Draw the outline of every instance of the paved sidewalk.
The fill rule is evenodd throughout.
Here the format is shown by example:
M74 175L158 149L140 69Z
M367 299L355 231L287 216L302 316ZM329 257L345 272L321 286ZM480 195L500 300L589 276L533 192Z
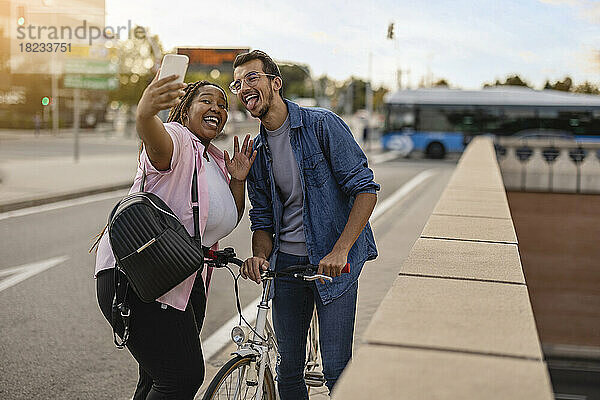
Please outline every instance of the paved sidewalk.
M57 157L42 159L11 160L0 162L0 212L8 211L31 206L129 187L134 179L137 162L135 154L127 155L112 155L90 156L83 158L78 162L74 162L72 157Z

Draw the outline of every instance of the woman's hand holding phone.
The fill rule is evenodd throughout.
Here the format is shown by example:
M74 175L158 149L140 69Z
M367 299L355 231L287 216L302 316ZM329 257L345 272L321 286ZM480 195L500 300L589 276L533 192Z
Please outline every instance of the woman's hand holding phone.
M187 85L183 82L188 62L187 56L167 54L163 59L161 67L152 81L145 90L138 104L136 115L136 130L143 142L149 158L154 167L159 170L166 170L170 167L173 150L173 143L162 122L157 115L159 111L177 106L181 101L180 97L185 94L184 89Z
M137 118L150 118L158 114L159 111L173 107L179 104L181 100L180 97L185 94L184 89L187 85L183 83L174 82L180 77L177 75L171 75L161 79L158 79L161 70L159 70L150 84L145 90L138 104L137 113Z

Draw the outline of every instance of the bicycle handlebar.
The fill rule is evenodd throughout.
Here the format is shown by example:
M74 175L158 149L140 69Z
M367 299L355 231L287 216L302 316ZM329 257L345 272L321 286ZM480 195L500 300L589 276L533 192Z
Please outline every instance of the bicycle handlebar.
M205 262L212 265L214 267L224 267L231 263L241 267L243 263L243 261L237 258L233 248L228 247L222 250L216 251L205 248ZM315 273L318 268L318 265L298 265L287 268L283 271L276 273L271 271L273 278L278 274L292 276L296 278L300 278L307 281L313 281L319 279L323 279L331 282L333 277ZM345 267L341 271L341 273L350 273L350 264L346 263ZM294 271L300 271L309 272L312 274L303 274Z
M233 248L228 247L222 250L216 251L208 249L204 249L205 261L206 263L210 263L214 267L224 267L231 263L241 267L243 263L243 261L237 258Z

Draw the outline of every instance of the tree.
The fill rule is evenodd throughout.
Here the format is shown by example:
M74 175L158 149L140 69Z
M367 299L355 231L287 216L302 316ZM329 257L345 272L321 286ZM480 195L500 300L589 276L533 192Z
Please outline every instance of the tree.
M434 87L448 87L450 86L446 79L442 79L444 78L440 79L433 84Z
M312 77L308 66L294 63L278 63L283 80L283 93L285 97L292 98L314 98L315 96Z
M572 87L573 87L573 83L571 78L567 76L568 77L565 77L563 81L557 81L553 84L552 84L547 80L544 86L544 89L550 89L568 92L571 91Z
M366 82L361 79L352 77L351 79L351 83L353 87L352 89L353 93L352 112L354 112L360 109L366 109Z
M588 81L585 81L584 83L577 86L573 88L573 91L577 93L589 94L593 94L597 95L600 94L600 88L596 85Z
M522 79L521 79L519 75L515 74L513 75L509 75L505 80L503 83L498 80L496 80L494 84L486 83L484 84L484 88L486 87L501 86L520 86L532 88L532 86L528 83Z
M383 86L382 86L377 89L373 91L373 109L377 111L382 109L384 104L384 97L389 91L389 89Z
M517 75L514 75L507 77L505 82L503 85L517 86L530 87L531 87L528 83L523 80Z

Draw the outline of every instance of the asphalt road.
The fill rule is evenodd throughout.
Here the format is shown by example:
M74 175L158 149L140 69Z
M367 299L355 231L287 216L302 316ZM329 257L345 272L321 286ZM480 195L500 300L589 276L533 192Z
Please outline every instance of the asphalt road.
M132 394L122 388L134 388L137 376L136 364L127 351L117 351L112 342L111 329L100 313L96 300L93 276L94 257L87 253L92 237L101 230L112 207L119 198L112 199L18 217L0 219L0 359L0 399L127 399ZM454 162L444 161L403 160L387 162L373 167L377 180L382 186L380 202L421 171L434 167L447 172L453 170ZM235 313L232 281L227 271L216 271L212 283L202 337L206 339ZM11 276L9 269L51 259L56 257L67 257L64 261L7 288L2 286ZM242 258L250 255L248 222L246 216L240 225L220 246L233 246ZM258 297L259 289L254 283L241 282L240 292L243 305ZM46 151L54 153L60 150L55 140Z

